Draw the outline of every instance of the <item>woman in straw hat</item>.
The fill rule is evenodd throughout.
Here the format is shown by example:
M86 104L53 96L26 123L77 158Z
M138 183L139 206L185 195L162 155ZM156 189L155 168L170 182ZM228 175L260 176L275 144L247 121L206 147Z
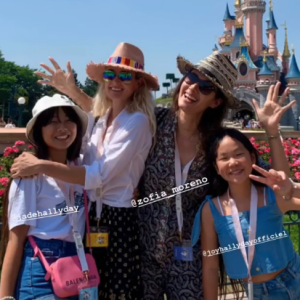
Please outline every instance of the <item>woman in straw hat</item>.
M141 49L126 43L121 43L106 63L98 64L90 63L87 67L87 75L101 85L94 101L76 87L70 64L68 63L68 74L64 73L55 61L51 60L56 71L45 65L41 65L52 75L37 73L48 80L40 83L51 85L69 96L87 112L93 111L89 115L89 124L86 144L83 150L84 167L67 167L61 164L54 163L38 160L29 154L25 154L16 160L12 168L13 177L22 177L26 174L42 173L66 182L81 184L89 191L89 197L93 204L90 211L90 221L96 236L92 240L93 251L101 276L99 299L142 299L139 293L140 287L140 263L138 247L138 227L136 221L136 211L131 204L133 192L139 181L144 169L144 164L151 146L153 137L156 129L153 101L150 90L159 88L157 78L144 71L144 57Z
M136 203L139 208L138 213L139 221L142 276L145 300L162 299L165 293L168 299L191 299L198 300L203 299L202 282L202 261L201 246L199 242L192 248L191 237L195 215L204 199L209 192L212 172L208 166L204 151L210 132L221 127L223 121L227 114L227 109L235 107L238 101L233 94L233 87L237 77L237 71L233 64L223 55L214 53L196 65L179 56L177 59L178 67L183 76L176 89L173 96L173 109L159 108L157 112L157 126L156 143L153 151L149 154L140 187L140 199ZM275 102L266 101L265 107L261 109L256 102L253 103L259 118L270 137L270 144L272 151L273 169L289 171L284 152L281 150L277 124L272 117L283 112L283 108ZM275 99L279 91L279 84L270 88L269 99L273 95ZM267 169L267 164L259 163ZM205 286L210 286L208 281Z

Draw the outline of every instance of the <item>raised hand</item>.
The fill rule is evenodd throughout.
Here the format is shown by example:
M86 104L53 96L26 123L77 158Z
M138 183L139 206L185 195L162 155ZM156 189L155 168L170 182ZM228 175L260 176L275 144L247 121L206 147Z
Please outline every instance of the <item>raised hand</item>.
M275 86L273 85L270 87L266 101L263 107L261 109L256 100L252 100L254 106L259 120L263 128L268 132L278 134L278 126L282 117L282 115L296 103L295 100L286 105L282 107L283 104L289 94L289 88L286 88L279 101L278 100L279 89L281 84L279 81Z
M67 95L69 95L72 90L76 87L75 79L74 78L74 74L72 70L70 62L67 63L67 67L68 73L65 73L54 59L50 57L49 59L51 62L55 70L52 69L52 68L45 64L41 63L40 65L47 71L52 75L48 75L44 73L37 71L36 70L35 74L43 78L45 80L41 80L37 81L41 84L44 84L49 85L55 88L59 91Z
M275 192L282 196L287 196L291 191L293 187L291 182L285 173L281 171L276 171L272 169L269 171L267 171L261 168L256 165L253 165L253 168L258 172L264 176L249 175L250 178L256 181L264 184L270 187Z

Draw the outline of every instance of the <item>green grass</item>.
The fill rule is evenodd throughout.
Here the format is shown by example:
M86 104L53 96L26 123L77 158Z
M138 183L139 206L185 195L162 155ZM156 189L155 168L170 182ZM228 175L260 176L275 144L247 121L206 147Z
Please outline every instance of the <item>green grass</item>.
M290 219L291 218L287 215L284 216L284 222L286 223L290 223L294 225L290 225L292 226L286 225L284 226L286 230L289 234L293 243L294 248L297 253L299 253L299 226L295 225L294 224ZM293 214L292 216L292 220L297 220L297 215Z
M155 100L155 102L160 103L161 102L165 102L163 103L167 102L171 102L172 100L172 98L159 98Z

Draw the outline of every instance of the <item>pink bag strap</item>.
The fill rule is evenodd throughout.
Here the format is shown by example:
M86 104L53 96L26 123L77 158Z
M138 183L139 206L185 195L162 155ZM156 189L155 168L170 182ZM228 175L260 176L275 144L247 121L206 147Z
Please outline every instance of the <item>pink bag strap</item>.
M35 241L32 236L28 236L29 241L34 251L34 257L38 256L41 261L43 264L47 272L45 278L45 279L47 282L50 278L52 271L48 263L43 254L37 245Z

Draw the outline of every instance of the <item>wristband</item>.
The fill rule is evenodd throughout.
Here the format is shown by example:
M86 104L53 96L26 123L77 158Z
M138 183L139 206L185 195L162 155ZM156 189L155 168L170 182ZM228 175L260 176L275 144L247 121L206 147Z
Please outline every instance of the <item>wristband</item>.
M0 299L1 300L9 300L7 299L13 300L17 300L13 297L11 296L6 296Z
M271 135L269 136L268 134L267 137L269 139L275 139L279 137L281 135L277 134L279 135L273 135L275 136Z

